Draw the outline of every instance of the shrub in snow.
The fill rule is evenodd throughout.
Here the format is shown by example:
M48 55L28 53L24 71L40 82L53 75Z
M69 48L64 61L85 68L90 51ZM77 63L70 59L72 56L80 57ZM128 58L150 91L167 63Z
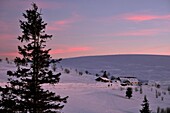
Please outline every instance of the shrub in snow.
M10 63L8 58L6 56L6 59L5 59L8 64Z
M162 102L164 99L164 97L161 97Z
M64 72L67 74L71 73L70 72L70 70L66 68L65 70L64 68Z
M164 91L163 90L162 94L166 95L166 92Z
M96 77L101 76L98 74L96 74Z
M135 91L138 92L138 88L136 87L135 86Z
M160 88L161 87L160 84L156 84L156 86L155 84L156 88Z
M140 86L140 94L142 94L143 93L142 86Z
M112 75L110 79L113 80L116 78L113 76Z
M55 72L57 68L56 67L56 63L53 63L52 66L52 70Z
M161 92L158 92L158 96L161 96Z
M151 91L153 91L153 88L151 86Z
M168 86L167 90L170 92L170 86Z
M155 93L156 97L157 99L159 95L158 96L158 92L157 89Z
M55 72L57 68L57 64L55 63L59 63L62 59L61 58L56 60L54 59L52 59L51 62L52 65L51 66L52 70Z
M85 73L88 74L90 73L86 70Z
M83 72L79 72L79 75L83 75Z
M52 64L51 67L54 72L55 72L57 67L56 68L56 64L57 60L56 62L53 58L51 61Z

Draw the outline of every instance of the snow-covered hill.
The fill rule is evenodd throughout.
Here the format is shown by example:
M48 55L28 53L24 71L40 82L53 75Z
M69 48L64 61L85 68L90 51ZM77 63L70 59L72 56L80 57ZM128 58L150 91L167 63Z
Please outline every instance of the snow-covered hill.
M68 101L64 108L61 112L68 113L139 113L139 109L141 109L141 105L145 94L149 100L150 108L153 113L156 112L157 107L165 108L170 106L170 93L167 89L157 88L155 86L145 85L142 86L143 92L141 95L139 91L140 87L138 86L131 86L133 89L133 95L131 99L125 98L126 87L122 87L117 83L112 83L109 88L108 85L109 83L96 82L95 79L96 78L95 73L99 73L101 70L105 70L116 76L120 76L132 75L144 80L144 79L153 81L155 80L159 80L163 83L169 84L170 78L170 56L164 56L142 55L115 55L111 56L102 56L84 57L65 59L62 60L60 64L58 64L57 71L62 73L60 81L58 84L50 86L51 85L44 85L43 87L54 91L62 96L69 96ZM5 60L0 63L0 85L4 85L6 81L7 76L6 75L6 70L15 70L15 64L7 64ZM156 91L162 94L156 98ZM68 73L65 72L65 69L69 69L70 72ZM85 74L85 70L91 73L92 74ZM79 72L83 72L83 75L80 75Z
M62 60L61 65L65 65L63 66L74 68L85 71L87 70L92 73L98 73L103 70L106 71L110 72L112 75L117 76L133 76L137 77L142 80L150 80L150 79L154 80L165 81L170 80L170 56L152 55L112 55L108 56L92 56L84 57L70 58Z

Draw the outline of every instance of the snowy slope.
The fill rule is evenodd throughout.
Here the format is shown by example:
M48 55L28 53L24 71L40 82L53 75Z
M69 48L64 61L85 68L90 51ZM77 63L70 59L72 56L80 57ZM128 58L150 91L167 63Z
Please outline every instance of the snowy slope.
M136 74L136 76L140 78L145 77L150 80L154 80L158 79L164 82L164 78L167 77L166 82L169 83L170 63L170 56L148 56L144 55L140 56L132 55L118 55L116 56L107 56L85 57L67 59L64 59L59 65L58 63L57 71L62 73L60 81L58 84L50 86L51 85L44 85L43 87L53 91L62 96L69 96L68 101L64 108L61 112L68 113L139 113L139 109L141 109L141 105L143 100L144 95L147 95L150 104L150 108L154 113L158 106L162 108L170 107L170 96L169 92L165 89L160 88L160 89L156 88L153 86L142 86L143 92L142 94L138 91L133 90L133 97L130 99L126 99L125 94L126 90L122 90L120 84L116 83L112 83L112 86L108 87L108 83L96 82L94 79L96 78L94 74L91 75L83 73L83 75L79 75L79 74L76 70L80 71L84 71L88 70L89 72L96 73L102 70L106 70L116 75L121 75L119 74L126 75L131 73ZM3 85L6 80L6 70L15 70L15 64L8 64L4 61L0 63L0 85ZM162 94L157 99L155 94L156 90ZM70 70L69 74L65 73L65 71L61 68L66 68ZM154 70L149 72L148 70ZM165 92L166 94L161 93ZM163 100L160 99L163 97ZM123 88L126 89L126 87ZM138 88L139 91L139 87Z
M146 80L151 80L149 79L156 80L164 80L162 81L168 80L169 82L170 78L170 56L152 55L111 55L109 56L93 56L85 57L71 58L65 59L60 63L63 65L69 67L76 68L80 70L87 70L92 73L98 73L102 70L105 70L109 72L113 75L118 76L125 76L129 75L138 77L139 79Z
M134 89L136 86L131 86L133 87L133 98L129 99L125 97L126 87L124 87L124 90L121 90L120 85L112 82L112 86L108 87L108 83L94 82L90 76L86 75L80 76L76 74L72 71L70 74L66 74L62 71L61 81L60 83L54 86L48 86L50 85L45 86L45 87L58 93L62 95L63 96L69 96L68 101L63 110L64 113L139 113L139 109L141 109L141 105L145 94L146 94L150 104L150 109L155 113L158 106L162 108L170 107L170 95L167 90L160 89L156 88L153 86L147 86L143 85L142 87L143 91L142 95L138 90L137 93ZM157 90L160 92L166 92L166 95L162 94L163 95L157 98L156 99L155 92ZM81 78L84 76L86 79L85 81ZM162 102L161 97L165 98ZM139 87L137 87L138 89L139 90Z
M159 89L153 86L142 85L143 92L141 95L139 91L135 92L134 87L133 88L133 96L130 100L125 97L126 88L125 86L125 90L121 90L121 86L120 85L116 83L112 83L112 86L108 87L108 83L95 82L94 80L94 76L93 75L89 75L83 74L81 77L74 69L75 67L74 67L76 63L70 63L69 61L71 68L67 67L70 65L65 65L69 70L70 68L70 72L71 73L67 74L63 71L62 70L61 82L55 86L48 87L48 88L53 90L64 96L70 95L69 96L68 103L64 106L63 112L68 113L139 113L139 109L141 109L141 105L143 101L144 95L146 95L149 101L152 112L156 112L157 107L166 108L166 107L170 107L170 95L166 88L165 90L161 88ZM156 96L156 90L162 94L157 99ZM77 67L80 70L86 70L86 68L83 69L82 67ZM89 66L94 65L94 63L90 62L93 64L89 65ZM85 64L88 61L84 61ZM163 94L162 92L164 92L167 94ZM79 61L80 65L81 66L81 64ZM138 89L139 90L139 87L137 87ZM160 99L163 98L163 100ZM87 64L85 65L88 66ZM153 79L148 79L151 80Z

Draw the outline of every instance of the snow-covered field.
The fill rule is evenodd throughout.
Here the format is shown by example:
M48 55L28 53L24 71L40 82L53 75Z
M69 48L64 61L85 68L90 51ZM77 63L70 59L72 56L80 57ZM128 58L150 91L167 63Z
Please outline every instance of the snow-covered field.
M102 70L106 70L112 74L119 76L119 75L127 75L134 72L137 72L132 75L139 77L138 78L142 79L143 77L148 80L156 81L160 80L163 85L168 86L170 79L170 57L162 57L160 56L151 61L145 62L146 58L142 61L138 61L139 59L135 57L136 60L130 59L124 63L121 57L115 60L107 56L107 58L101 57L99 59L94 57L83 58L67 59L62 61L58 66L57 71L62 73L60 81L58 84L50 86L45 84L44 87L50 90L54 91L62 96L69 96L68 102L63 109L62 112L67 113L139 113L144 96L145 94L149 102L151 111L155 113L158 106L162 108L170 107L170 95L167 89L161 87L159 89L154 86L148 85L142 85L143 92L141 95L139 90L139 86L133 86L133 95L131 99L125 98L126 87L121 87L120 84L112 82L112 86L110 83L95 82L96 76L94 75ZM2 86L6 80L6 70L15 70L15 64L8 64L4 61L0 63L0 81ZM145 77L146 75L141 75L147 72L146 70L154 70L147 73L148 75L150 77ZM162 94L156 99L156 90ZM64 70L65 68L69 69L70 73L66 74ZM87 70L92 74L84 74ZM122 60L118 66L118 59ZM83 75L79 75L79 71L83 72ZM139 91L134 91L136 87ZM150 68L146 68L146 66L150 66ZM153 74L159 71L156 75ZM163 78L168 77L167 80ZM124 64L126 64L126 69L124 65ZM118 69L119 71L114 72ZM110 87L107 85L110 84ZM167 75L163 76L167 73ZM123 73L118 73L121 72ZM128 72L129 69L129 73Z
M55 91L60 94L64 96L69 96L68 101L63 110L63 112L68 113L139 113L139 109L141 109L141 105L143 102L144 95L146 95L149 101L152 112L156 112L158 106L162 108L170 107L170 95L168 91L160 88L160 89L156 88L153 86L144 85L142 86L143 92L141 95L139 89L141 88L139 86L132 86L133 90L133 97L129 100L126 96L125 98L126 92L126 87L121 87L120 84L116 83L112 83L112 86L108 87L109 83L95 82L93 78L89 75L85 74L81 76L75 73L77 72L71 70L70 74L65 74L63 71L61 78L61 82L58 84L54 86L48 86L48 88ZM157 99L156 96L156 90L162 94ZM135 87L139 90L135 91ZM162 92L166 92L166 94L163 94ZM163 101L162 99L163 96Z

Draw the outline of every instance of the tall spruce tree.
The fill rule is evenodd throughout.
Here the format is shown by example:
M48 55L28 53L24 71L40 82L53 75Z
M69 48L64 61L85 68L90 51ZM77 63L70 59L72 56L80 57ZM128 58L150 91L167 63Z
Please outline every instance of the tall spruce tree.
M63 98L51 91L47 90L42 87L42 84L54 84L59 82L59 76L61 75L60 73L54 74L49 68L49 66L51 62L51 57L49 53L50 49L44 49L46 48L46 44L45 44L48 39L51 39L52 35L49 35L45 33L45 29L47 24L42 20L41 13L37 11L39 10L37 6L34 2L31 9L27 10L26 9L26 13L23 13L24 21L20 20L20 27L22 30L22 35L18 37L18 39L22 44L23 42L22 46L18 46L18 50L21 57L22 58L18 57L15 58L15 62L17 69L17 70L13 72L8 70L7 75L9 76L8 83L5 87L0 87L0 95L1 93L0 102L0 112L3 113L57 113L64 107L64 103L66 103L68 96Z
M140 113L151 113L151 110L149 110L149 103L146 97L146 94L144 97L143 104L141 104L142 106L142 110L141 108Z

